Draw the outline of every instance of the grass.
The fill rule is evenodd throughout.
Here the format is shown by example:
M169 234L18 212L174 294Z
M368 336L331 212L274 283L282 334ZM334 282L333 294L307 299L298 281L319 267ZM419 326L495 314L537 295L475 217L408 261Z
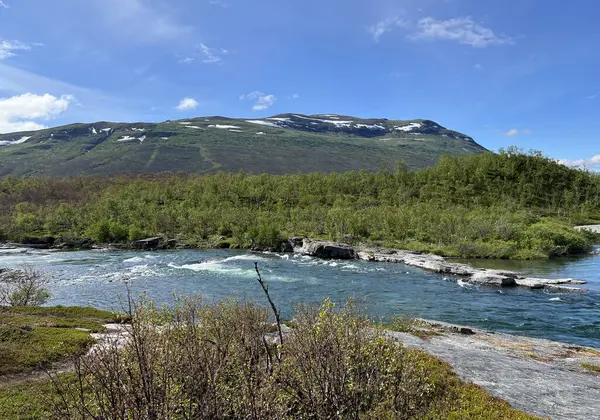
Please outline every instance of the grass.
M580 365L585 369L591 372L598 373L600 373L600 366L594 365L584 362L580 362Z
M433 330L431 326L428 326L417 320L410 318L401 316L392 319L391 322L387 322L382 326L389 330L397 332L408 333L424 340L430 339L431 337L443 335L440 332Z
M33 380L20 382L16 384L0 387L0 418L8 420L15 419L37 419L50 418L53 398L56 394L52 383L47 380Z
M30 372L38 368L45 368L56 362L60 362L74 355L83 353L90 347L93 342L88 332L99 332L103 330L103 324L122 321L123 317L119 314L99 310L91 308L75 307L9 307L0 309L0 375ZM79 330L75 328L81 328L86 330Z

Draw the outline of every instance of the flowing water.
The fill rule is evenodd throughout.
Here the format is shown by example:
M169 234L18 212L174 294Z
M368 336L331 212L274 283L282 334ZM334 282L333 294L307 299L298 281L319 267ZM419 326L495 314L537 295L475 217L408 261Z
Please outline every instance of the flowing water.
M474 265L508 268L546 277L570 277L588 280L587 292L555 292L517 288L496 288L466 284L457 277L446 277L399 264L375 263L356 261L327 261L299 255L262 254L225 250L187 250L156 252L124 252L102 251L58 252L31 250L0 250L0 267L17 267L23 264L30 264L50 274L52 298L50 305L78 305L117 310L126 294L126 281L135 295L144 292L157 301L166 303L173 302L173 292L186 295L198 294L212 300L233 296L265 302L256 278L253 261L257 261L274 300L281 307L284 318L292 318L294 305L298 303L319 303L328 296L338 303L352 296L363 302L368 312L374 316L408 315L474 326L492 330L534 336L600 348L600 257L598 253L584 258L525 263L482 261L470 261Z

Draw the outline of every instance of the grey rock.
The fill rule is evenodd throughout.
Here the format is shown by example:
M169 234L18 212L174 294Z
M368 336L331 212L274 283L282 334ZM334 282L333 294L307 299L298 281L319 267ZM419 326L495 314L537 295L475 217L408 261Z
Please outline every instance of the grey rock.
M330 259L350 259L354 258L366 261L377 262L399 263L446 275L463 276L468 282L490 286L507 287L521 286L534 289L553 288L572 291L574 288L562 285L568 284L575 285L586 284L585 281L573 279L548 279L527 277L511 271L479 269L463 264L447 262L443 257L431 254L424 254L416 252L381 248L374 248L361 246L353 247L348 245L325 241L316 241L304 238L301 243L297 237L290 240L295 244L294 251L307 255Z
M461 379L479 385L494 396L506 400L515 408L545 418L561 420L596 420L600 411L600 391L598 375L584 372L579 363L584 362L600 365L600 354L597 350L544 340L497 333L495 334L473 328L474 335L447 333L436 335L424 340L407 333L387 332L388 336L402 343L407 347L420 349L449 363Z
M132 245L133 245L133 248L140 249L148 250L149 249L157 249L162 242L162 238L158 237L153 237L151 238L147 238L142 240L134 241Z
M290 253L294 252L294 249L295 243L293 239L289 239L285 241L282 241L279 245L276 250L277 252Z
M467 280L471 283L482 284L507 287L505 286L515 286L516 282L514 277L509 277L500 273L492 271L479 271L472 274L472 276Z
M307 239L304 239L301 248L299 248L299 252L306 255L327 259L355 259L356 255L354 249L350 246L328 241L315 241ZM298 251L298 248L294 249Z

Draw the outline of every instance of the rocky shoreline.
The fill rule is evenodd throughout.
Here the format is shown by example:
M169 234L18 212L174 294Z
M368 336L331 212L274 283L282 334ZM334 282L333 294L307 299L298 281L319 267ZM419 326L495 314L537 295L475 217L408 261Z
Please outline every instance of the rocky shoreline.
M293 252L320 258L333 259L357 259L368 261L394 263L399 263L437 273L447 275L458 276L470 283L502 287L513 287L518 286L533 289L558 289L562 291L584 291L587 289L572 286L588 283L583 280L569 278L561 279L552 279L527 277L519 273L511 271L474 268L465 264L447 262L444 258L436 255L407 251L359 246L355 247L349 245L326 241L320 241L303 238L293 238L289 240L289 245Z
M324 259L359 260L376 262L399 263L444 275L457 276L470 283L500 287L523 287L531 289L550 289L575 292L584 292L588 289L576 287L587 283L583 280L570 278L556 279L529 277L513 271L475 268L465 264L448 262L443 257L432 254L426 254L418 252L365 246L361 245L355 246L330 241L314 240L309 238L295 237L281 242L277 248L251 248L252 251L270 251L288 253L295 253ZM173 239L169 240L159 237L153 237L124 244L109 244L102 246L97 245L88 239L73 241L66 241L51 239L29 243L16 244L8 243L0 247L6 249L23 247L38 249L51 249L59 251L100 249L119 250L148 250L187 249L192 248Z

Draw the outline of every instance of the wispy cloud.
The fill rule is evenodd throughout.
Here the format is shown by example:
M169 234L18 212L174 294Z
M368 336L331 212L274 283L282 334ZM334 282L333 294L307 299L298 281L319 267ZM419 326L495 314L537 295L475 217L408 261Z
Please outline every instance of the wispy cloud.
M203 60L204 63L218 63L222 61L221 56L217 55L215 50L202 43L200 45L200 49L205 58ZM225 51L226 54L226 50L222 50L221 51L221 52Z
M566 166L571 167L584 169L599 170L600 168L600 154L595 155L590 158L584 159L573 160L563 159L559 159L558 162Z
M190 110L197 108L199 104L195 99L190 97L187 97L181 100L176 108L181 111Z
M145 43L166 42L180 39L193 33L193 27L179 23L170 12L172 8L167 4L154 2L152 6L146 1L140 0L94 0L96 5L103 13L104 18L114 31L127 36L129 40Z
M372 25L367 28L368 33L372 36L375 42L379 42L380 38L385 34L389 32L398 27L403 27L407 26L407 21L397 16L394 16L380 21Z
M177 61L179 62L177 63L186 64L190 64L195 61L195 59L194 57L186 56Z
M5 8L7 9L9 8L9 4L8 6L4 1L0 0L0 6L1 8Z
M293 99L297 99L301 96L297 93L295 93L291 95L291 98Z
M511 137L517 136L520 135L528 135L532 134L532 131L528 129L518 130L520 129L513 128L504 133L506 136Z
M59 98L49 94L39 95L29 93L6 98L0 98L0 133L23 131L31 131L45 128L46 126L35 121L38 120L50 120L64 113L75 99L69 95L64 95Z
M78 101L72 101L69 110L69 117L71 122L95 121L102 120L110 121L135 119L137 114L132 111L140 108L146 104L132 97L121 98L110 95L100 90L87 88L44 76L5 64L0 60L0 91L6 96L25 94L29 92L40 93L47 93L59 98L66 94L74 95Z
M255 111L260 111L265 110L269 108L274 105L277 100L276 96L272 94L265 94L259 91L255 91L248 94L240 96L240 100L251 100L255 102L252 108Z
M0 61L17 55L16 51L28 51L32 49L32 46L39 46L42 44L29 44L14 40L13 41L5 40L0 40Z
M476 70L481 70L483 69L483 65L479 64L481 63L477 63L473 65L473 68Z
M438 20L432 17L426 17L418 21L418 31L410 37L415 40L445 40L454 41L465 45L469 45L476 48L484 48L490 46L498 45L513 44L514 42L510 37L495 34L492 29L483 26L477 23L470 17L463 17L444 20Z
M184 64L190 64L197 60L201 60L203 63L210 64L221 64L223 60L223 56L229 54L228 50L221 48L212 48L201 42L197 47L196 51L190 53L178 60L179 63Z
M229 4L220 0L210 0L208 3L211 5L215 6L219 6L223 8L228 8L229 6Z
M598 91L588 96L588 99L593 100L598 98L599 96L600 98L600 91Z

